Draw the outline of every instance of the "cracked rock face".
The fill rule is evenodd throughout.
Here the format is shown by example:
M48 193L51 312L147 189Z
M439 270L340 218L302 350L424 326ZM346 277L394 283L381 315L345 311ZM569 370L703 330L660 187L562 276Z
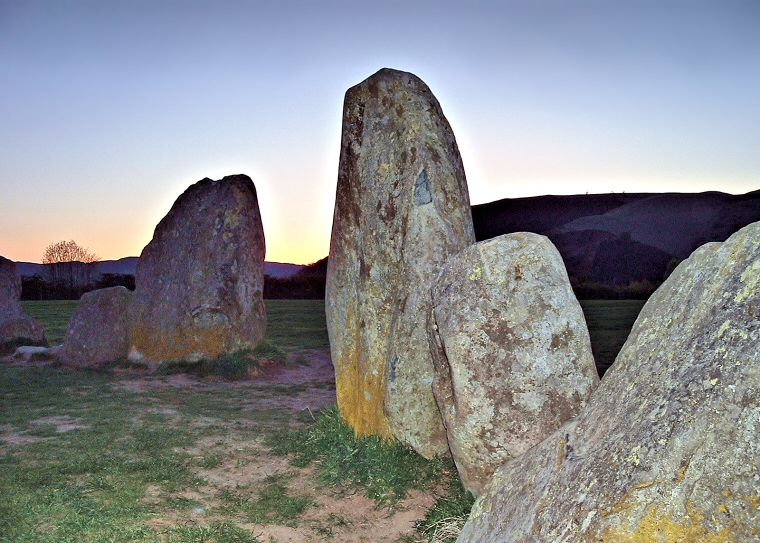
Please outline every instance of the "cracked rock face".
M63 348L58 356L77 367L94 367L126 357L128 353L128 311L132 293L122 286L94 290L84 294L71 319L66 332Z
M167 215L157 226L152 240L141 253L136 272L136 288L130 308L129 358L157 361L210 358L239 349L255 347L265 336L266 318L262 296L264 276L265 241L255 188L250 178L244 175L233 175L216 181L206 178L189 187L176 201Z
M338 405L345 420L359 434L392 435L428 458L448 451L442 422L431 389L434 370L426 334L426 322L430 307L430 287L449 257L475 242L464 170L453 133L434 95L420 79L409 73L383 69L345 93L342 142L335 211L327 275L326 314L336 378Z
M452 257L433 288L433 308L430 321L430 342L436 369L433 390L444 420L451 451L464 487L477 497L492 474L503 463L519 456L546 437L579 412L599 382L583 312L573 292L560 254L546 237L529 233L514 233L478 243Z
M39 344L44 343L45 339L44 329L40 323L23 312L20 300L22 287L19 273L15 262L0 256L0 343L12 342L18 340L26 340Z
M760 222L740 230L723 243L709 243L696 250L647 301L616 361L579 415L535 447L498 470L477 501L458 542L619 542L680 541L756 543L760 527L760 326Z

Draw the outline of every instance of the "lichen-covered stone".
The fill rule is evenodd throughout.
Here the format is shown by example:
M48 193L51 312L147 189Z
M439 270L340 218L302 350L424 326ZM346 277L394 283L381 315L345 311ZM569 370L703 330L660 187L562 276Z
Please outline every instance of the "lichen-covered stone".
M157 361L211 358L239 349L255 347L265 336L266 317L262 296L264 276L265 241L255 188L250 178L244 175L233 175L216 181L206 178L188 188L176 201L167 215L157 226L152 240L142 252L136 270L136 287L130 307L129 358Z
M335 210L327 275L326 302L327 323L336 375L338 405L345 420L359 434L392 435L427 457L448 452L445 434L431 388L434 371L426 336L426 322L430 307L429 289L448 257L475 242L465 175L454 136L436 98L420 79L408 73L384 69L347 91L344 104L342 144Z
M452 257L433 288L433 308L430 321L430 343L436 369L433 390L444 420L450 448L464 487L477 497L497 467L521 454L544 439L580 410L599 382L583 312L573 292L560 254L546 237L530 233L515 233L478 243Z
M77 308L72 316L66 332L63 348L59 354L60 358L78 367L94 367L126 357L128 353L128 310L132 292L121 286L92 291L83 295Z
M741 229L725 242L705 244L684 261L646 303L617 359L581 413L540 444L498 470L475 505L458 541L462 543L515 542L644 542L757 543L760 534L760 299L760 222Z

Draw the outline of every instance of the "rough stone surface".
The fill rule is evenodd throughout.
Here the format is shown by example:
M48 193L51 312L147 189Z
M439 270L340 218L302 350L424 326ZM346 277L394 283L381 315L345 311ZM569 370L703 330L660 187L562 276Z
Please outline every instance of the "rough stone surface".
M45 339L44 329L41 324L31 317L23 314L20 298L21 294L21 279L15 262L0 256L0 344L13 342L21 340L36 343L44 343Z
M121 286L92 291L83 295L77 308L71 318L65 337L63 348L60 354L61 358L78 367L94 367L126 357L128 353L128 310L132 292Z
M447 431L449 445L463 485L477 497L496 468L521 454L545 438L580 411L599 382L594 363L588 331L582 310L573 292L560 254L546 237L530 233L515 233L478 243L452 257L433 288L433 308L430 321L430 343L436 370L433 389Z
M581 413L540 444L498 470L475 505L458 542L645 542L756 543L760 536L760 282L760 223L753 223L721 243L710 243L696 250L651 297L643 309L617 359Z
M7 317L0 321L0 343L13 342L13 341L24 340L37 344L41 344L45 342L45 334L43 326L37 321L28 315L21 314L15 316Z
M430 307L430 286L449 257L475 242L465 175L455 138L436 98L422 81L412 74L384 69L347 91L344 104L342 143L335 210L327 275L326 312L333 360L335 365L338 402L343 418L360 434L392 435L427 457L448 452L442 421L431 391L434 370L427 340L426 322Z
M216 181L206 178L191 186L178 198L167 215L157 226L152 240L142 252L136 270L136 287L130 309L129 354L131 359L162 360L193 360L216 357L222 353L255 346L264 338L266 323L265 309L262 298L265 248L264 235L255 188L250 178L244 175L233 175Z
M21 291L21 279L15 262L0 256L0 321L9 317L14 317L22 314L22 309L20 301Z

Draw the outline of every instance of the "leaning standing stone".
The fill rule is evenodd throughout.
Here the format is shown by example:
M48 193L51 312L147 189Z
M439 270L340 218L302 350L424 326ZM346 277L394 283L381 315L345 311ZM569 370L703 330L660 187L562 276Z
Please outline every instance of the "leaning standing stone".
M206 178L189 187L176 201L167 215L157 226L152 240L141 253L136 272L136 287L130 309L129 356L133 359L145 358L154 361L212 358L238 349L255 347L264 337L266 324L265 310L262 298L265 248L264 235L255 188L250 178L244 175L233 175L216 181Z
M128 309L132 292L121 286L87 292L83 295L77 308L72 316L66 332L63 348L57 356L77 367L94 367L126 357L128 349Z
M426 335L426 321L430 308L430 288L447 258L475 242L464 170L453 133L435 97L419 77L385 68L345 93L342 142L335 210L327 276L326 309L332 355L336 373L338 403L342 416L358 434L392 435L427 457L447 452L445 433L431 388L434 371Z
M757 543L760 528L760 322L760 222L741 229L723 243L709 243L696 250L651 297L640 314L623 349L582 412L540 444L498 470L475 505L458 541L462 543L517 542L644 542Z
M464 486L477 497L496 468L507 461L519 456L553 432L582 408L599 381L583 312L573 292L560 254L546 237L529 233L516 233L475 244L452 258L433 288L433 310L431 315L430 340L436 371L433 390L442 414L452 454Z

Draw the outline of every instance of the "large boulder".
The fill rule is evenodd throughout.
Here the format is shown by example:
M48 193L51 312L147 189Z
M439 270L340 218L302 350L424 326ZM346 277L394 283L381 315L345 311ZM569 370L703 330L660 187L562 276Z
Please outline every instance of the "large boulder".
M178 199L156 228L153 239L142 252L136 270L136 287L130 307L129 358L156 361L213 358L238 349L255 347L264 337L266 324L265 308L262 297L264 274L265 241L255 188L250 178L244 175L233 175L216 181L206 178L189 187Z
M705 244L684 261L646 303L617 359L581 413L540 444L498 470L475 505L458 542L661 542L744 543L757 542L760 532L760 304L760 222L741 229L725 242Z
M25 343L41 344L45 342L45 334L44 329L40 323L31 317L23 314L20 298L22 288L20 276L15 262L0 256L0 345L5 345L1 350L5 351L10 344L12 350L13 344Z
M14 317L22 314L22 309L20 300L21 294L21 279L15 262L0 256L0 321L9 317Z
M475 242L464 170L452 130L431 90L415 75L385 68L346 92L344 106L342 143L332 236L327 274L326 301L327 323L336 375L338 405L345 420L359 434L392 435L427 457L448 452L445 433L431 388L434 371L426 334L426 322L430 307L430 288L448 257Z
M128 353L128 310L132 292L121 286L92 291L83 295L77 308L72 316L66 332L63 348L59 354L60 358L78 367L94 367L126 357Z
M433 288L433 308L430 321L430 343L436 368L433 390L444 420L450 448L464 487L477 497L497 467L521 454L545 438L580 411L599 382L594 363L588 331L581 307L574 295L560 254L546 237L530 233L515 233L478 243L452 257Z

